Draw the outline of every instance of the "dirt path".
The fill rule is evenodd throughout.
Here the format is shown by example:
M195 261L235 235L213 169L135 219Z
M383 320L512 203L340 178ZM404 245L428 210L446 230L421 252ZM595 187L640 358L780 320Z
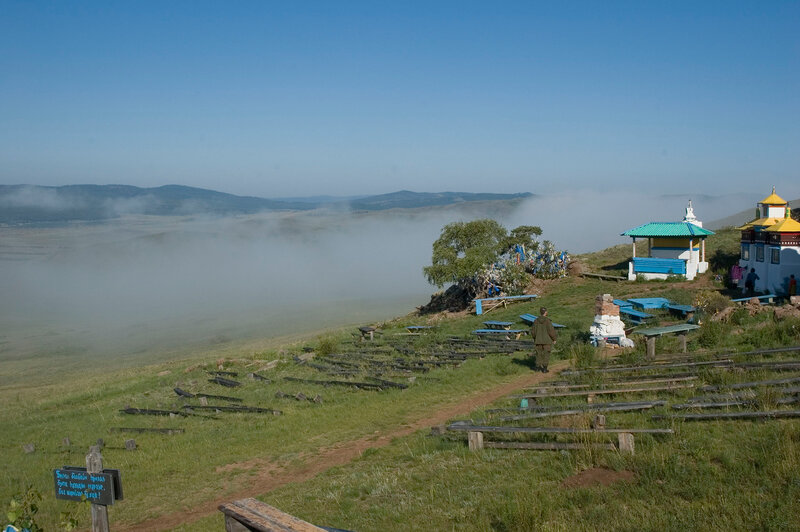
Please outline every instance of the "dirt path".
M409 435L419 430L445 423L449 419L467 414L479 407L509 395L522 388L537 384L552 377L555 372L567 367L569 362L561 361L551 365L551 372L547 375L538 372L525 374L505 384L473 394L455 403L440 408L424 417L409 421L397 428L378 434L371 434L356 440L340 443L331 447L322 449L301 465L284 468L256 460L248 467L258 467L261 471L249 484L247 490L227 495L223 498L206 501L193 508L166 515L133 525L114 527L118 531L162 531L193 522L218 512L218 506L223 503L247 497L255 497L285 485L308 480L332 467L345 464L357 458L367 449L385 446L395 438ZM233 464L229 467L237 467L241 464Z

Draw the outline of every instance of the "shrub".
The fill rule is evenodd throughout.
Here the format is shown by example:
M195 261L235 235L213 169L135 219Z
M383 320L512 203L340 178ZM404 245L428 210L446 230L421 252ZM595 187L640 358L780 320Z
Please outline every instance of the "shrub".
M725 324L720 322L707 321L702 326L698 338L698 343L704 348L711 348L716 347L722 344L726 336L729 331L729 327Z
M701 290L696 295L694 303L697 308L708 314L713 315L728 307L731 303L729 299L717 291L709 290Z
M321 355L326 355L334 353L338 346L338 342L336 338L332 335L326 335L318 337L318 344L317 353Z
M573 362L573 365L577 368L586 368L595 365L596 359L596 349L590 344L583 343L570 346L570 357Z

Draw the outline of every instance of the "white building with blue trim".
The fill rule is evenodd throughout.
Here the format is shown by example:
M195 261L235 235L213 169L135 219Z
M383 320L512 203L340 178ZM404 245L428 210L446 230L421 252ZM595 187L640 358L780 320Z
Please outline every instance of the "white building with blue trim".
M761 292L768 292L780 295L787 293L790 275L800 278L800 223L791 218L791 211L786 200L777 195L773 186L772 193L757 204L756 218L739 228L742 232L739 266L745 269L745 275L753 269L758 277L755 281L754 290ZM739 284L744 290L744 279Z
M671 276L682 276L689 280L695 279L696 275L706 272L708 268L705 253L705 239L715 233L702 227L702 222L695 217L690 199L683 222L651 222L626 231L621 236L630 236L633 241L633 256L629 264L628 280L635 280L641 276L646 279L665 279ZM648 257L636 257L636 239L648 239Z

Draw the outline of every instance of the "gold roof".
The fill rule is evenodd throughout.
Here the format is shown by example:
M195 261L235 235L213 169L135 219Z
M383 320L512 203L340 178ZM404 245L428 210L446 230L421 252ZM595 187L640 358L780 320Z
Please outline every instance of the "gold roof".
M787 217L775 224L766 228L765 231L772 232L800 232L800 223L791 218Z
M747 230L752 228L756 226L766 228L773 226L783 220L783 218L771 217L766 217L753 220L742 226L736 229L741 230Z
M783 199L775 193L775 187L773 187L772 192L769 196L764 199L759 203L769 205L786 205L787 201Z

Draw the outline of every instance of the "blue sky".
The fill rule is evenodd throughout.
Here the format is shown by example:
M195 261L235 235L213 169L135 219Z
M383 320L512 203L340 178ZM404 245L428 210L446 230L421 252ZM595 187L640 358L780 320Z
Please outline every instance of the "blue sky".
M402 189L553 193L574 189L602 190L632 188L657 192L768 192L773 184L787 200L800 195L800 2L199 2L20 2L5 0L0 5L0 184L123 183L149 187L175 183L264 197L375 194Z

